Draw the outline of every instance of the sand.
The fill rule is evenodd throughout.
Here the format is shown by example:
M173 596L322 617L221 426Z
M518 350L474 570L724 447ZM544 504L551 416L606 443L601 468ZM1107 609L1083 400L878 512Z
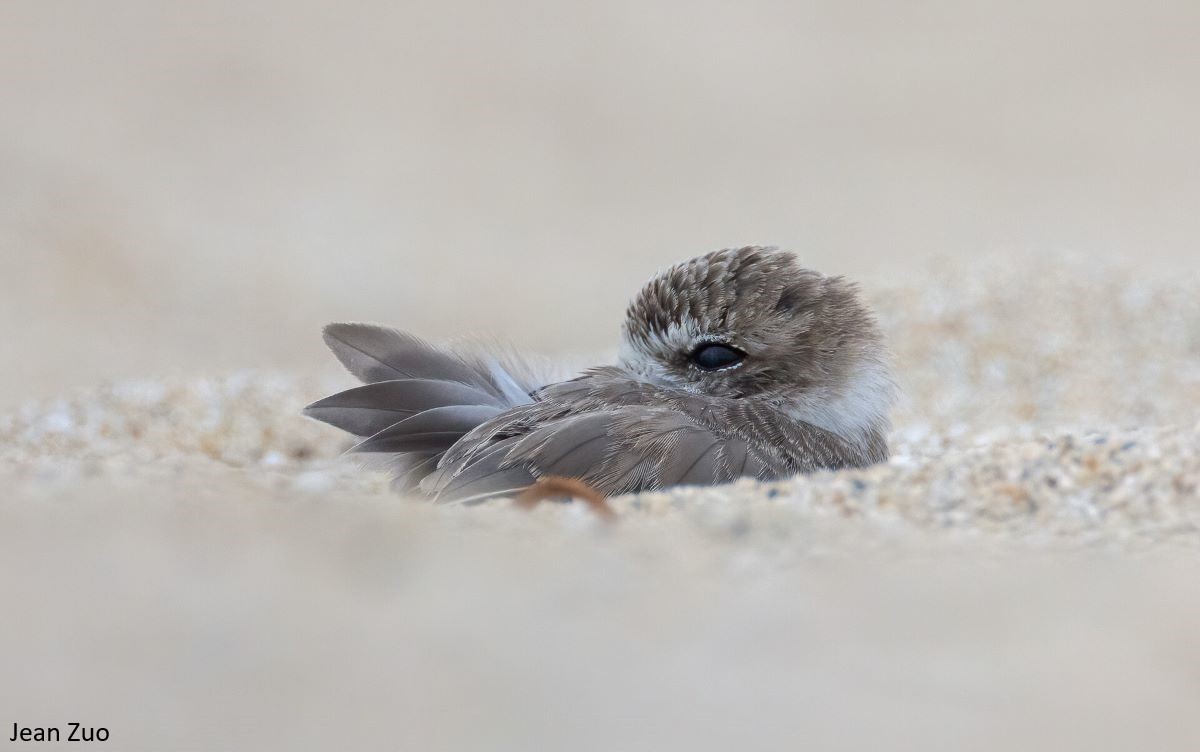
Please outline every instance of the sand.
M0 509L0 590L8 607L0 642L9 647L0 698L19 723L88 722L108 727L118 749L180 748L628 749L774 747L944 749L1187 749L1200 734L1200 578L1200 285L1077 260L948 265L868 290L890 339L905 397L896 414L891 462L870 469L704 489L687 488L614 499L619 521L607 525L580 505L442 507L389 494L385 479L340 457L346 438L298 415L298 407L349 380L316 363L309 372L244 372L112 383L29 404L0 420L0 469L8 492Z

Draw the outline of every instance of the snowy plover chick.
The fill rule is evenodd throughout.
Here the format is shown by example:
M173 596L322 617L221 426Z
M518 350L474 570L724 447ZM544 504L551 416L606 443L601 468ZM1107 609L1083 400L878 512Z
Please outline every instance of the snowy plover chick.
M363 438L353 451L386 456L400 491L416 491L441 500L471 501L517 493L545 475L577 478L607 495L686 484L717 484L743 477L769 479L826 469L866 466L887 459L888 414L894 391L880 331L850 281L801 268L793 255L770 247L747 247L717 251L671 267L648 282L627 308L617 364L591 368L568 380L543 379L513 356L481 349L469 352L438 348L401 331L365 324L332 324L324 338L343 365L366 384L313 403L305 414Z

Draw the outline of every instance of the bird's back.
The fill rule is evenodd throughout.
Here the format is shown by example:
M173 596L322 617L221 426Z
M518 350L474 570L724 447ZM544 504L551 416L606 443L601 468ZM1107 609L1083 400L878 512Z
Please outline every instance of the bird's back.
M492 355L451 353L395 330L360 324L338 324L326 328L326 341L346 367L367 384L318 401L307 409L307 414L363 438L352 451L386 457L399 490L418 491L440 500L477 500L516 493L546 474L580 478L607 495L685 484L710 485L744 477L771 478L819 469L869 464L880 459L877 448L855 446L827 431L790 419L767 398L743 399L719 398L653 386L615 366L591 369L575 379L543 385L525 371Z

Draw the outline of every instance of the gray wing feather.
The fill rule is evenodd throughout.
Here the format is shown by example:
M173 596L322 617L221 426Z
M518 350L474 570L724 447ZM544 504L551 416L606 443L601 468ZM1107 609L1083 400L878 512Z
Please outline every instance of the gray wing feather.
M393 478L391 484L392 489L399 492L409 492L417 489L422 478L435 466L442 453L438 452L411 452L397 455L392 463Z
M730 479L735 479L743 476L747 461L748 451L748 444L744 441L728 441L725 447L725 462L729 472Z
M669 475L665 469L661 478L664 484L693 485L710 485L726 480L718 465L719 454L723 443L716 440L712 435L705 432L705 438L699 440L691 436L681 441L679 457L695 456L690 465L679 474L676 480L668 480ZM678 462L677 466L682 467L684 462Z
M740 477L748 477L758 479L764 479L776 477L783 474L774 468L767 458L758 452L748 452L746 458Z
M440 501L460 501L479 499L514 492L534 483L535 478L528 468L508 465L505 460L509 451L516 442L515 437L500 442L477 456L471 464L454 470L444 467L428 477L421 487Z
M459 382L424 379L400 379L374 383L341 392L314 403L305 409L305 414L358 436L369 437L417 413L433 408L454 405L483 405L502 406L501 398Z
M491 382L498 394L510 404L515 405L525 404L532 400L529 393L517 383L513 376L498 363L493 361L488 366L488 372Z
M431 379L457 381L495 391L486 378L460 358L436 348L416 337L394 329L368 324L337 323L326 326L323 333L326 344L349 371L365 383L372 383L403 379Z
M439 452L444 452L463 435L459 431L433 431L417 433L397 433L379 439L379 433L349 450L354 453L378 453Z
M612 414L597 412L564 419L537 429L522 438L509 453L506 461L510 464L527 464L535 469L537 475L556 475L568 477L583 478L607 461L606 455L614 448L611 433Z
M523 434L511 435L463 454L448 453L443 459L437 491L442 499L497 489L511 490L517 481L531 483L536 476L556 475L579 478L609 495L679 484L713 484L733 479L747 454L744 440L719 437L675 409L626 406L571 415L536 425ZM511 431L521 424L509 412L496 418ZM731 455L740 464L735 468L730 466ZM488 435L487 424L479 429Z
M378 453L418 451L427 444L427 449L436 449L443 452L470 430L500 413L502 409L489 405L448 405L423 411L392 425L373 435L354 447L351 451L359 453Z

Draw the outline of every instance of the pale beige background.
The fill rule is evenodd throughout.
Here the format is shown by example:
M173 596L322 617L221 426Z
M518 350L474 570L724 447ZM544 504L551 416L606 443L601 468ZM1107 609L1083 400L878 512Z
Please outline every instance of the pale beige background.
M380 319L436 337L485 331L548 350L610 347L625 300L642 280L663 264L721 246L756 242L788 245L825 271L888 276L932 258L1045 248L1195 267L1200 223L1200 6L1193 2L602 2L212 2L5 0L0 12L0 408L109 377L325 362L316 329L330 319Z
M108 750L669 750L674 749L1187 750L1200 738L1200 258L1200 2L998 2L408 2L0 0L0 621L0 748L16 724L109 726ZM610 348L627 298L658 267L717 247L754 242L790 245L815 267L863 279L894 350L906 399L895 412L891 462L870 469L613 499L621 521L605 528L578 505L444 507L398 498L375 476L337 459L346 438L299 415L302 404L348 383L317 336L329 319L379 319L437 338L489 331L546 351Z

